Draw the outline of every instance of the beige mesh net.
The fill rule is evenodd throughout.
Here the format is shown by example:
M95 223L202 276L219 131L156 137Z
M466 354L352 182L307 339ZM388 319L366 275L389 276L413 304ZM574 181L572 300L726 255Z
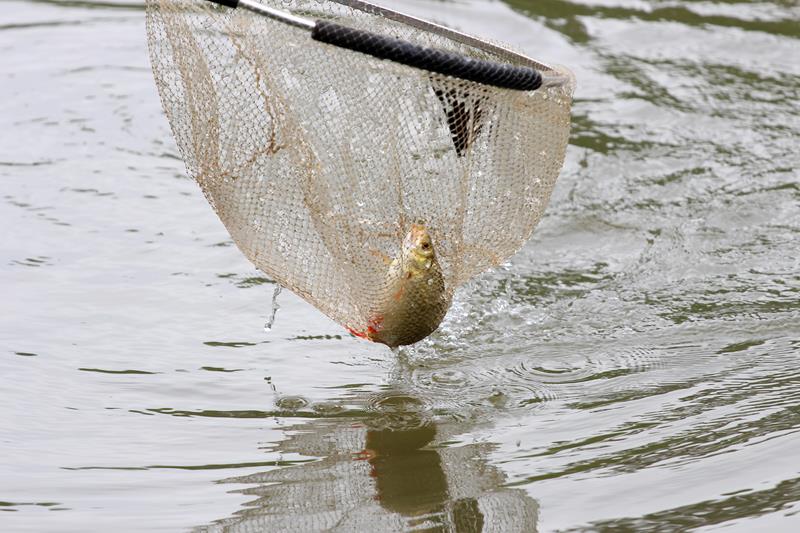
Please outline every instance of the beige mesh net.
M355 1L264 0L260 3L314 19L321 19L476 58L535 67L543 72L546 84L534 91L503 89L446 76L316 42L305 31L242 9L231 9L198 0L147 0L147 26L152 64L163 105L186 165L242 252L262 271L356 334L391 345L414 343L434 330L443 317L458 285L505 260L522 246L541 217L562 164L567 143L573 80L566 69L554 69L503 49L379 9L371 12Z

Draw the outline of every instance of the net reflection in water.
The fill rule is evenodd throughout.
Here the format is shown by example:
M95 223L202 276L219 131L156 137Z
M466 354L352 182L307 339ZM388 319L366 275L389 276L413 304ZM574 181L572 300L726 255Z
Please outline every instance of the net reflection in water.
M234 516L196 530L204 532L296 531L396 531L409 530L475 533L484 532L532 532L537 530L538 504L522 490L502 488L505 477L497 468L488 464L485 458L491 447L483 442L458 446L439 446L465 427L437 422L416 398L401 394L384 393L373 405L373 416L318 419L286 429L287 438L274 451L322 458L307 464L225 479L224 483L253 485L240 491L256 498Z

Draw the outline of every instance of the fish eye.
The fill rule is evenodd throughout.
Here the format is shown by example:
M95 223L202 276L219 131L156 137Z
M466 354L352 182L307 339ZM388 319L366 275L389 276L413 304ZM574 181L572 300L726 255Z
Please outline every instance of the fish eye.
M431 246L432 245L428 242L425 242L421 245L422 249L426 250L430 248Z

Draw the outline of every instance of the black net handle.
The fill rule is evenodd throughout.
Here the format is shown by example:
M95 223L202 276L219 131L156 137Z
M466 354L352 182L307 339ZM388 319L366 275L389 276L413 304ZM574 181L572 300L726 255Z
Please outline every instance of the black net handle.
M538 89L542 83L542 76L537 70L527 67L523 67L472 58L463 55L417 45L403 40L348 27L330 21L318 20L311 33L312 38L318 41L369 55L374 57L457 78L502 88L530 91Z
M310 30L312 39L324 43L413 67L448 76L501 88L528 91L534 91L542 85L542 75L538 70L528 67L518 66L473 58L465 55L417 45L407 41L345 26L329 21L321 20L313 21L271 8L250 0L207 0L231 8L243 8L288 24Z

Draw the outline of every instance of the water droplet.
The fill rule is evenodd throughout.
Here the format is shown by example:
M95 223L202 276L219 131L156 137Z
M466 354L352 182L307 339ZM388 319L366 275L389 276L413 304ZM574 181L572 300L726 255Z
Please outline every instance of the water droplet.
M458 370L444 370L434 372L431 376L431 381L437 384L452 387L464 385L467 381L467 375Z
M508 397L503 391L494 389L487 399L490 404L497 408L501 408L505 406L508 401Z
M279 295L282 289L281 285L276 284L274 290L271 302L271 311L268 319L264 326L264 331L267 332L271 331L275 321L277 311L280 307L277 301Z

